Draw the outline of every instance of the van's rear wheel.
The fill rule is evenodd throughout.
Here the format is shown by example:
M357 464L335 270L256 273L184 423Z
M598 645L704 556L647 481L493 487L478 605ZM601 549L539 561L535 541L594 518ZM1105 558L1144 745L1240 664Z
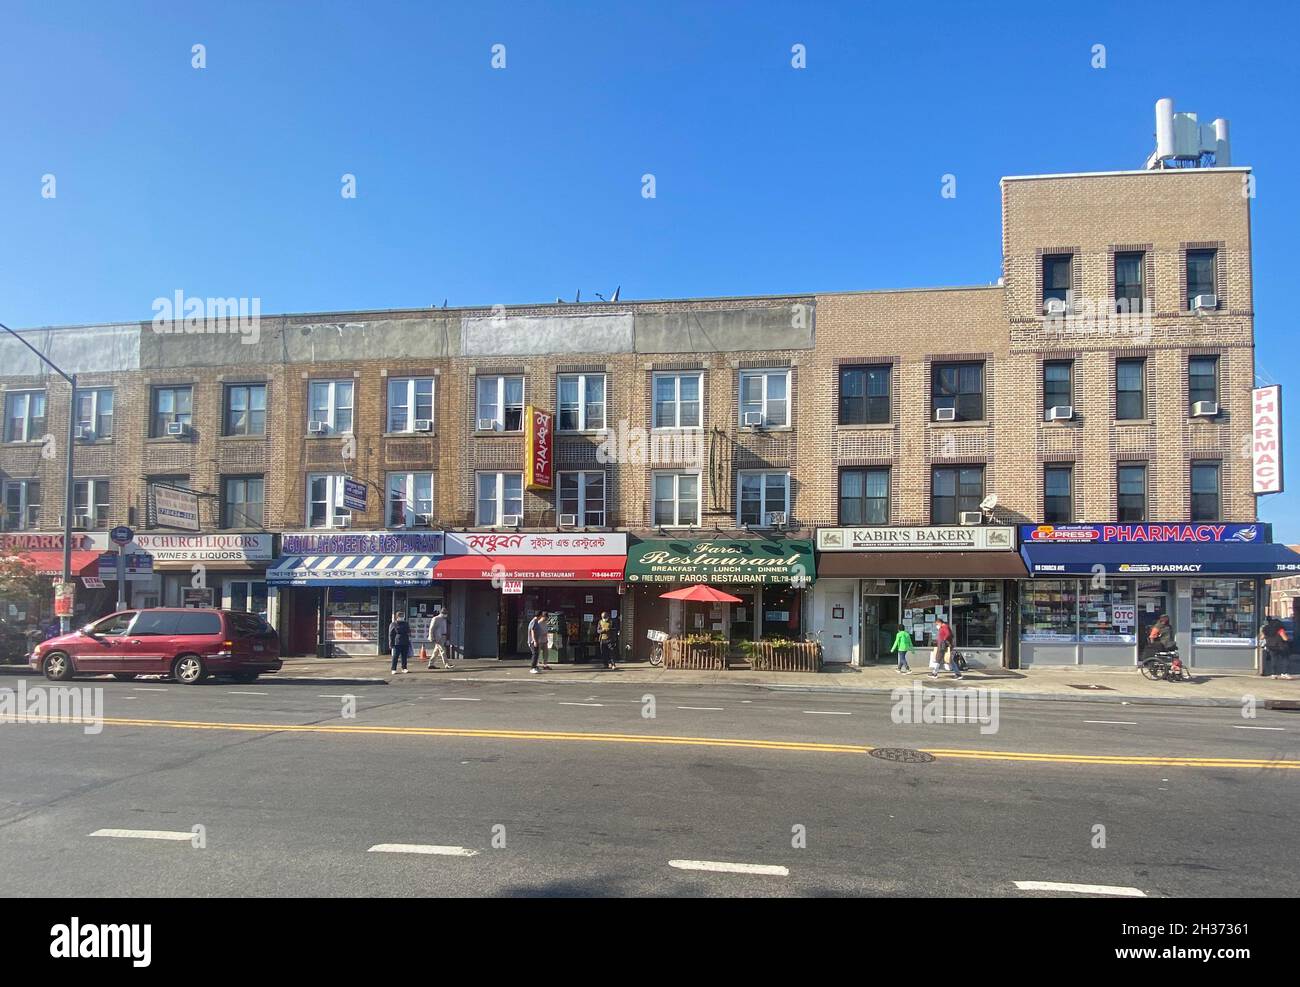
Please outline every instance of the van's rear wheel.
M206 676L206 670L202 661L197 655L182 655L176 659L171 670L174 679L183 684L192 685L201 682Z
M56 681L65 681L73 678L73 668L71 660L67 654L60 652L52 652L46 657L44 665L44 673L49 680Z

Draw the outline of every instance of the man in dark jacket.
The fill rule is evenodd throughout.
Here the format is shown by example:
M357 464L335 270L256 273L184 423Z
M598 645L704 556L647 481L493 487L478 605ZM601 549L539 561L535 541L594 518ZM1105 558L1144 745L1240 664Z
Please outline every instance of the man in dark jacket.
M1265 673L1275 675L1285 675L1289 673L1290 641L1284 626L1276 617L1269 616L1259 634L1264 644L1267 662Z
M1161 615L1148 632L1148 651L1152 653L1156 652L1177 651L1177 645L1168 615Z
M398 662L400 658L403 673L410 673L407 666L410 653L411 639L411 631L409 623L401 613L396 613L388 629L388 641L392 658L390 669L390 674L396 674Z

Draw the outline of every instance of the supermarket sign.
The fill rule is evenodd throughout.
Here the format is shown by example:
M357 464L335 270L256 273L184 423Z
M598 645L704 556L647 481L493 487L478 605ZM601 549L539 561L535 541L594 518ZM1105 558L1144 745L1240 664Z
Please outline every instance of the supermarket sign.
M1174 544L1193 543L1264 543L1269 541L1269 530L1266 524L1082 524L1060 525L1020 525L1020 536L1023 544L1097 544L1130 543Z

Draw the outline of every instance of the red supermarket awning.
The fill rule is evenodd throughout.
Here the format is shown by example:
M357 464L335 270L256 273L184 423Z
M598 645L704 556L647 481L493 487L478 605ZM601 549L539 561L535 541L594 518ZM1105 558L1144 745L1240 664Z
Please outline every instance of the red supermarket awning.
M576 580L581 581L618 581L623 579L626 557L622 555L497 555L491 556L472 554L443 557L435 563L432 579L456 579L489 580L496 576L510 579L552 581Z
M25 551L21 556L25 564L35 567L39 575L61 576L63 569L63 552L59 550ZM71 575L76 576L98 576L98 561L101 553L96 551L82 551L74 550L71 554Z

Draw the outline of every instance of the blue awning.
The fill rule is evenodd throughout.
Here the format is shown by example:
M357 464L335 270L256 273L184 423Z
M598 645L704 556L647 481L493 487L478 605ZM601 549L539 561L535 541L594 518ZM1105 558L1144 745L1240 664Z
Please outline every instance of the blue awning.
M1102 572L1112 575L1138 577L1149 575L1187 576L1300 574L1300 554L1282 545L1267 543L1218 542L1141 543L1130 542L1094 544L1022 544L1021 554L1032 576L1085 575Z
M428 586L432 580L434 565L442 556L430 555L399 555L319 556L290 556L279 559L266 573L268 583L274 585L317 587L344 585L358 587Z

